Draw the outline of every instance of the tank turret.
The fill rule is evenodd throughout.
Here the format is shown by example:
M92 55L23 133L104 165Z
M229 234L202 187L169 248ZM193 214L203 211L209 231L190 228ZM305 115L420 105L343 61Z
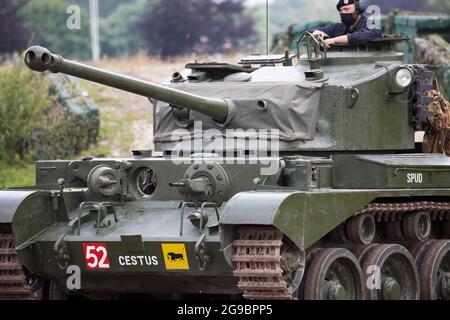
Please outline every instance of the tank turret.
M154 143L157 151L194 154L205 150L242 151L258 151L258 141L278 141L280 152L284 154L294 152L325 152L329 154L337 151L356 150L410 150L416 147L412 114L418 115L409 101L410 88L419 80L430 83L432 76L427 73L420 73L411 66L402 63L402 54L393 51L393 44L403 39L388 38L374 41L363 48L340 47L334 52L323 52L317 39L306 31L297 46L304 45L308 54L303 56L299 47L297 52L298 64L293 67L292 60L295 55L264 56L256 55L244 58L236 65L213 63L189 63L186 70L175 73L171 82L164 85L156 84L67 60L41 47L32 47L26 52L25 62L31 70L59 72L106 85L150 98L154 103ZM200 132L203 138L200 142L191 143ZM243 133L237 131L244 131L245 137L251 141L239 143ZM384 93L374 95L373 88ZM266 130L265 137L259 133Z

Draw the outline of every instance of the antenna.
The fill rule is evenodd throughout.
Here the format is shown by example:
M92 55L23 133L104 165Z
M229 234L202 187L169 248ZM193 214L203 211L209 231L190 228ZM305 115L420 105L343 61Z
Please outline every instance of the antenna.
M266 0L266 55L269 55L269 0Z

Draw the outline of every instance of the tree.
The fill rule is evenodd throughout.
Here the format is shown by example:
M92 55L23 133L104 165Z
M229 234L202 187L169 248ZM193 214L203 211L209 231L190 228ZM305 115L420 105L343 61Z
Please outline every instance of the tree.
M18 16L18 12L23 6L27 0L10 0L2 3L0 7L0 53L9 53L15 51L19 51L25 49L28 39L29 41L30 34L24 29L22 19Z
M67 9L71 3L61 0L31 0L21 9L20 14L27 29L35 34L36 38L32 43L46 46L56 53L87 60L90 56L90 34L88 13L82 9L81 12L81 29L70 30L67 26L67 20L69 16L67 13Z
M105 18L101 19L100 33L101 37L102 53L112 56L131 55L135 53L140 49L145 48L145 43L140 35L135 32L136 25L136 18L144 9L147 3L147 0L138 0L133 2L120 5L117 8L112 14Z
M163 57L178 55L191 51L199 44L202 37L208 37L210 49L217 51L228 38L236 46L242 41L254 34L252 18L244 13L244 5L242 0L158 0L147 8L139 18L137 24L139 30L148 45L158 49Z

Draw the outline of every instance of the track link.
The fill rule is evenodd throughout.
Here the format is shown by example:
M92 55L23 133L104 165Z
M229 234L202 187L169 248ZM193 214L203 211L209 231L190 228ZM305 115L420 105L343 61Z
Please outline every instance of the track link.
M33 292L30 286L27 282L27 278L19 261L17 253L14 247L14 241L12 233L11 226L3 223L0 227L0 300L36 300L37 296Z
M356 215L365 214L372 214L378 222L385 222L394 221L402 217L400 216L402 215L420 211L425 211L430 212L430 217L432 221L442 221L450 219L450 202L417 201L418 202L390 203L372 203L356 213Z
M256 227L241 227L237 229L238 239L233 242L234 252L232 259L234 266L234 276L239 278L238 288L242 291L245 299L254 300L294 300L293 293L289 292L288 285L283 278L282 259L281 250L283 243L283 233L272 227Z

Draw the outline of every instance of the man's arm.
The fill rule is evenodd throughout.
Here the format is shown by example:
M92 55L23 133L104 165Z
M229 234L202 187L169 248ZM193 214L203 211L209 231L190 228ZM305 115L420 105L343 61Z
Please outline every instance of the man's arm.
M377 38L382 37L382 30L377 28L378 29L376 29L363 28L353 33L349 34L348 35L348 43L352 45L362 44L366 44L371 40Z
M333 37L333 35L334 25L328 25L323 27L322 27L315 30L313 31L319 31L323 32L329 36L329 37Z
M340 44L342 45L351 44L349 45L367 44L371 39L382 37L382 33L381 29L373 29L363 28L353 33L349 33L348 35L344 35L333 38L327 39L324 41L324 45L328 48L330 48L334 45Z
M344 45L349 44L349 39L348 35L344 35L324 40L324 46L328 49L335 45L340 44Z
M341 23L335 23L337 24L333 24L318 28L318 29L310 31L313 32L311 33L318 31L325 33L329 38L334 38L343 34L342 28L343 30L343 28Z

